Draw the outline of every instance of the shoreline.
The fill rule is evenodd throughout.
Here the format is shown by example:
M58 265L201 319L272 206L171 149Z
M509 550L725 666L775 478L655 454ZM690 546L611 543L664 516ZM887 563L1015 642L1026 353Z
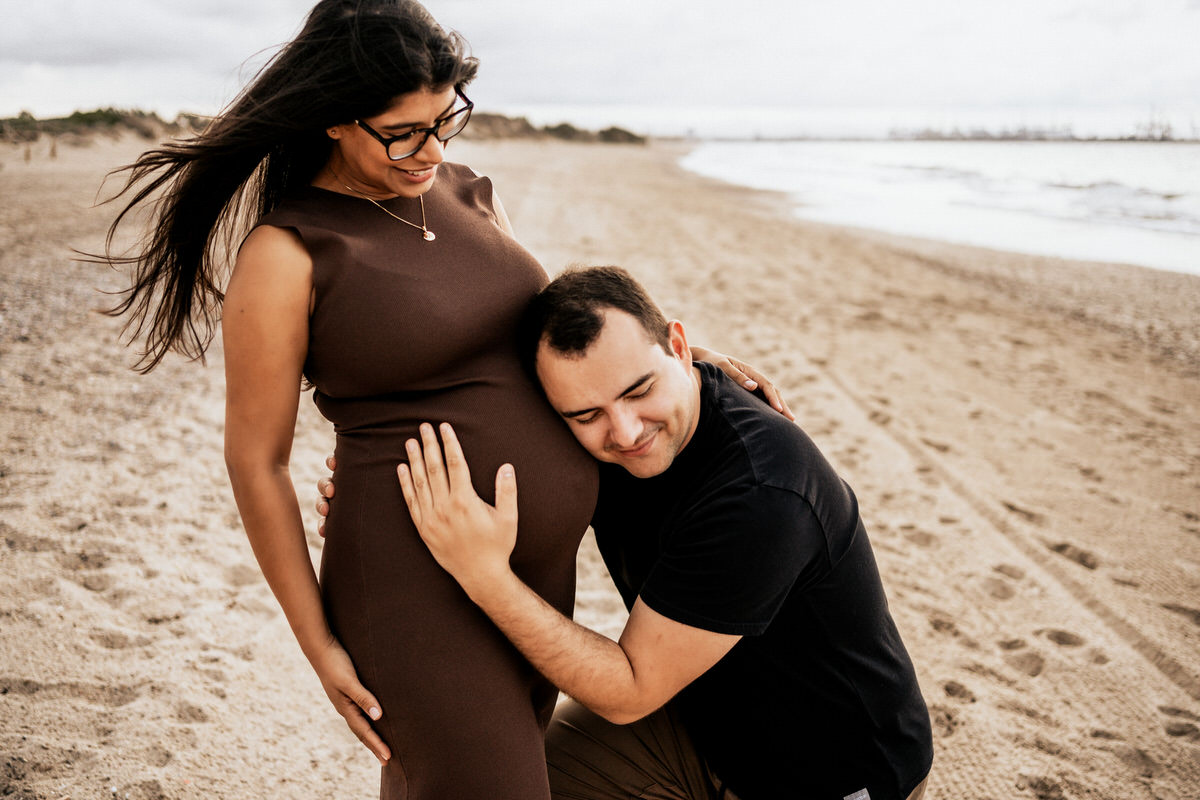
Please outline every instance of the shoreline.
M1035 257L1120 264L1200 276L1200 244L1194 183L1183 177L1200 160L1200 148L1195 143L1177 158L1163 148L1137 158L1120 142L1074 142L1068 152L1056 154L1050 143L998 141L882 141L773 143L737 145L703 142L685 164L700 173L723 177L725 162L734 161L733 173L748 186L778 187L792 194L793 213L802 219Z
M1200 396L1194 310L1200 280L1158 281L1128 267L1067 262L891 236L794 219L780 197L694 175L675 165L676 143L635 146L463 141L449 154L493 178L520 239L552 274L569 263L621 263L640 277L668 313L685 319L691 339L747 359L781 384L801 423L858 495L897 625L912 656L934 721L936 757L929 798L1065 797L1187 798L1200 780L1200 679L1194 659L1200 622ZM219 340L206 368L172 357L148 377L128 371L133 356L118 343L119 322L92 312L121 278L107 269L71 261L67 247L97 248L112 207L89 208L102 175L145 146L127 141L58 149L57 160L0 148L0 189L18 201L0 209L0 418L5 445L0 472L0 792L32 797L231 798L372 797L378 768L329 706L260 575L233 508L221 454L223 384ZM291 464L314 558L320 557L311 500L333 437L305 394ZM619 633L623 613L593 548L581 550L577 618L607 633Z
M685 176L713 184L721 189L755 193L776 209L784 220L869 241L895 251L899 256L921 259L929 268L1000 291L1014 299L1035 302L1045 310L1124 334L1200 375L1200 328L1194 322L1200 318L1200 274L1129 263L1085 260L1050 254L1028 253L851 225L804 219L795 213L796 202L786 190L760 189L695 173L678 164L697 144L681 139L659 140L646 146L664 148Z

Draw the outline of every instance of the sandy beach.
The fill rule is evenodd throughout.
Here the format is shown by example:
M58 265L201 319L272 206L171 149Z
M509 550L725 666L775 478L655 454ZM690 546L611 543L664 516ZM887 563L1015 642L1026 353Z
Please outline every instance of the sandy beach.
M857 492L898 625L913 657L934 724L936 758L927 798L1196 800L1200 790L1200 277L991 251L796 221L783 198L689 175L675 165L685 145L663 141L646 147L521 141L455 142L450 156L492 176L521 240L552 274L569 263L620 264L634 272L697 342L740 356L776 378L804 427ZM106 171L133 158L146 142L129 139L50 149L45 138L31 149L0 145L0 731L0 797L24 800L375 797L378 767L330 707L258 571L232 501L222 457L223 377L219 340L204 366L173 357L147 377L130 371L135 354L119 343L120 322L95 312L123 279L107 268L71 260L70 248L97 250L114 207L90 208ZM333 433L304 396L291 469L306 515L314 560L321 549L311 505ZM624 614L592 547L584 545L576 616L587 625L616 634Z

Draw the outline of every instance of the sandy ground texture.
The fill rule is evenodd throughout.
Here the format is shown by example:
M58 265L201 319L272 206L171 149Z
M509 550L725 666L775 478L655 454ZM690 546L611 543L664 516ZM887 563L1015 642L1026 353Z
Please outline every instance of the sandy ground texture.
M453 147L454 156L493 176L520 237L552 273L569 263L617 263L633 270L697 341L745 357L777 378L806 429L858 493L898 624L911 652L933 717L937 753L929 798L1197 798L1200 789L1200 279L1133 268L1012 255L794 221L781 198L690 176L674 166L680 148L471 141ZM326 702L259 573L233 508L222 459L223 380L219 342L205 367L172 358L147 377L132 374L116 321L95 313L121 276L71 259L68 247L97 248L113 208L89 209L104 171L131 158L142 145L129 140L74 147L0 150L0 726L0 798L367 798L374 795L378 769ZM332 435L305 397L293 457L293 474L312 530L311 499ZM620 630L623 616L591 546L581 552L580 620L611 633Z

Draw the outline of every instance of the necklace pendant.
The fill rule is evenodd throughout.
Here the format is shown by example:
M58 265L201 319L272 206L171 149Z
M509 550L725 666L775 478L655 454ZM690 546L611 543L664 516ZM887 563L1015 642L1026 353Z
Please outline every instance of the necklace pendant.
M425 230L423 234L424 240L432 242L437 238L433 231Z

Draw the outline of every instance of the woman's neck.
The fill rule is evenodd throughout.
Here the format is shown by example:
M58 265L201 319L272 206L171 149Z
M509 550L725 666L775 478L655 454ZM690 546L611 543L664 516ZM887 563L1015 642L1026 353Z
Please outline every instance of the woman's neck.
M365 197L379 201L391 199L398 196L398 193L382 190L356 178L353 172L335 150L328 161L317 173L311 182L311 186L339 193L360 197Z

